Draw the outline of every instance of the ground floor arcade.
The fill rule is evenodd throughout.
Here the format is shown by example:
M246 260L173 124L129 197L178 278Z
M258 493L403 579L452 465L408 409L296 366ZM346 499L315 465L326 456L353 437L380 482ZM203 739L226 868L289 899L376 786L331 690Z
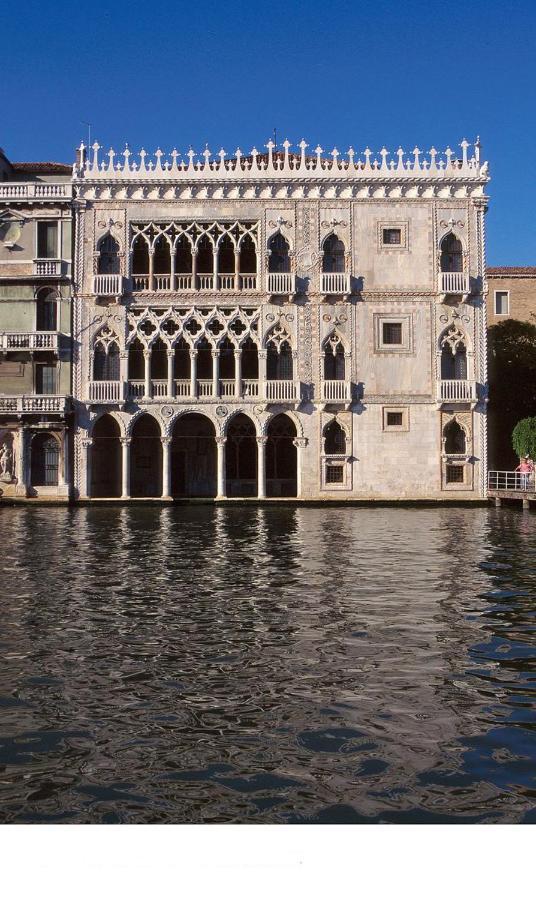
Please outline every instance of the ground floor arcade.
M71 473L70 468L69 433L65 421L29 416L20 420L11 421L7 419L0 423L0 497L4 499L14 498L41 499L68 499L70 492Z
M198 412L188 412L179 417L168 435L163 436L158 422L150 413L144 413L136 418L128 434L123 434L116 418L107 413L98 418L84 443L87 496L93 498L136 498L299 497L299 457L303 440L298 437L295 421L283 412L274 416L268 424L265 435L259 436L252 418L243 413L236 414L229 423L224 436L218 435L210 418Z

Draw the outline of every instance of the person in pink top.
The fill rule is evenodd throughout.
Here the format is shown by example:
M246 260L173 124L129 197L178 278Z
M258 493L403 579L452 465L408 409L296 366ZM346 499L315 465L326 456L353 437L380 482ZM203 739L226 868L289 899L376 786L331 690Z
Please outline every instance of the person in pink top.
M527 491L529 488L529 483L531 476L534 471L534 465L528 454L521 458L520 457L520 462L515 471L520 473L521 477L521 489Z

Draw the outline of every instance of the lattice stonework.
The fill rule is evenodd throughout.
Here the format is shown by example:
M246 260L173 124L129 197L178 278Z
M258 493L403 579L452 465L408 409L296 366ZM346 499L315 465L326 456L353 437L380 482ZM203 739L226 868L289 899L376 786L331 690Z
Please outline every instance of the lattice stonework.
M229 309L217 307L205 311L196 307L185 308L170 307L161 314L150 308L128 312L127 320L129 332L127 339L127 346L137 339L148 348L158 339L171 349L181 338L193 348L204 339L215 348L227 339L238 349L249 339L260 346L259 325L260 310L245 310L239 307Z

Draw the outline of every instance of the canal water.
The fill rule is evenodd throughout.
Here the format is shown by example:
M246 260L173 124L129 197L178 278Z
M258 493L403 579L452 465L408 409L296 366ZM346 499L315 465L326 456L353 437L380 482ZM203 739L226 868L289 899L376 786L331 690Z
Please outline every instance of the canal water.
M536 587L536 516L515 509L429 508L181 507L121 506L82 508L1 508L0 820L13 823L393 823L536 822L534 674Z

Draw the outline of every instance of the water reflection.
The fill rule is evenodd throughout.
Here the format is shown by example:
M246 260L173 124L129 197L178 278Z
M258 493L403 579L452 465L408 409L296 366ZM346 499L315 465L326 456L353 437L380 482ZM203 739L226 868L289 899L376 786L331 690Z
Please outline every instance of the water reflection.
M475 509L213 508L208 506L167 508L119 507L70 509L1 509L5 551L2 560L1 780L2 822L347 822L534 821L534 699L530 668L534 658L535 518L515 511Z

